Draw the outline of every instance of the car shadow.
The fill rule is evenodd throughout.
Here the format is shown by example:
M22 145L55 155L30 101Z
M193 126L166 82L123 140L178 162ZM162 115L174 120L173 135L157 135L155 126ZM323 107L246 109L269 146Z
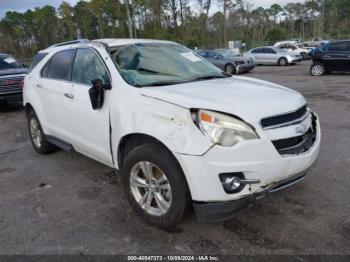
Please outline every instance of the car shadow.
M21 102L7 102L9 103L4 102L0 102L0 113L4 113L20 111L23 110L23 106Z

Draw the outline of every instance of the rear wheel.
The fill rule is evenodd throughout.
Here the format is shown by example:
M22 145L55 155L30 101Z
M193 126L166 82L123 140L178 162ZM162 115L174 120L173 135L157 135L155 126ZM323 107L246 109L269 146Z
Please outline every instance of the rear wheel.
M229 74L235 74L236 69L235 69L234 65L230 64L227 64L225 67L225 72Z
M310 74L314 76L321 76L325 74L326 73L326 69L324 65L325 64L317 63L313 63L310 68Z
M285 58L280 58L278 62L279 65L282 66L287 66L288 64L288 60Z
M187 192L187 185L182 171L179 165L170 152L162 146L154 144L144 144L133 149L125 156L122 167L122 172L123 184L128 200L135 211L147 222L152 225L158 226L162 228L172 228L179 224L183 217L189 203L190 203Z
M30 138L30 139L35 150L41 154L49 154L57 150L57 147L56 147L47 141L46 137L42 129L41 125L37 116L33 110L31 110L28 115L28 130Z

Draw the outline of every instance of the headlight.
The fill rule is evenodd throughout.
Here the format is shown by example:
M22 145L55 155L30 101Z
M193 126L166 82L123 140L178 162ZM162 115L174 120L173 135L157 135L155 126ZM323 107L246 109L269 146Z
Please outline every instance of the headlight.
M259 138L255 131L246 123L236 118L224 114L206 110L199 110L195 117L198 125L200 129L213 143L228 147L236 144L241 141L246 140L255 139Z

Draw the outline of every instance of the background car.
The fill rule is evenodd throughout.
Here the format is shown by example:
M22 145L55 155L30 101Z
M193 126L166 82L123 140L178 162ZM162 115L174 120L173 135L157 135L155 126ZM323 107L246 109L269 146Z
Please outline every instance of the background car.
M302 61L302 57L299 54L286 51L279 48L274 47L270 46L266 46L262 47L258 47L250 50L243 55L248 56L253 56L255 60L255 64L260 65L275 65L286 66L290 64L294 64L298 62Z
M206 59L219 68L229 74L234 74L245 73L250 71L254 69L255 67L254 61L251 59L246 59L248 58L234 56L229 53L225 52L219 53L218 51L212 50L197 50L197 53L201 56Z
M28 70L24 65L17 60L11 56L7 54L0 54L0 101L2 102L13 101L18 100L18 101L22 99L22 90L24 77Z
M316 49L313 58L313 63L310 68L311 75L316 76L320 76L335 71L350 72L350 40L345 40L341 41L336 41L326 44L322 47Z
M285 50L289 52L295 52L302 56L303 59L306 60L310 58L309 54L310 50L302 47L301 46L290 41L286 41L282 42L278 42L273 46L284 50Z

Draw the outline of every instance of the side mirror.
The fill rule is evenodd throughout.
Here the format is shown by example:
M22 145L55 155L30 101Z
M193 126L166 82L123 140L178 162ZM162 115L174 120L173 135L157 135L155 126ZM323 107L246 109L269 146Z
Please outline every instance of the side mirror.
M104 89L103 85L102 80L98 79L92 80L92 86L89 90L89 94L91 103L93 110L96 110L102 108L104 101Z

